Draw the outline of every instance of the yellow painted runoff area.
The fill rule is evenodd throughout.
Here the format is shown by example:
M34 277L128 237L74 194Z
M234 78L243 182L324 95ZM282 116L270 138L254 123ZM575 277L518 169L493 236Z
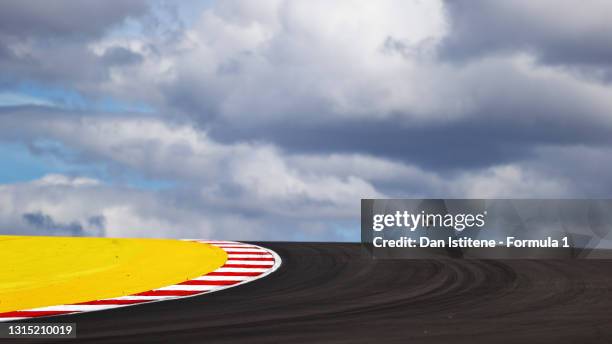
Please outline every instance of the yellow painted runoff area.
M208 244L168 239L125 239L14 236L0 236L0 312L4 312L63 304L69 304L129 295L179 283L208 273L222 266L227 259L227 254L221 249Z

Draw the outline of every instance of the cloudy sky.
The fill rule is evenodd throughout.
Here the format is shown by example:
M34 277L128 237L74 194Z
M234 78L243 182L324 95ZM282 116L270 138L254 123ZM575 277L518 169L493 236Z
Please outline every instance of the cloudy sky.
M575 1L541 0L485 1L388 0L372 1L119 1L0 1L0 233L280 240L359 240L359 198L386 197L611 197L612 190L612 2L605 0Z

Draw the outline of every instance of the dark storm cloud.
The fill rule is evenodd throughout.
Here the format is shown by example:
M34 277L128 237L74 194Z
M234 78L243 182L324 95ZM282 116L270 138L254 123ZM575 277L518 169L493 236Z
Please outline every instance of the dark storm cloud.
M449 34L444 43L442 54L450 61L477 58L492 54L504 54L522 51L535 54L541 63L559 65L570 65L580 67L603 67L610 68L612 64L612 45L609 40L612 35L612 22L602 14L612 11L610 3L595 1L581 4L573 1L534 2L528 1L488 1L484 0L466 1L452 1L446 1L446 8L450 25Z
M244 121L227 120L216 113L220 97L212 98L202 97L196 102L183 102L186 112L192 113L201 126L209 130L213 138L229 143L239 140L253 140L273 143L290 152L326 154L341 153L362 153L401 161L441 173L463 169L478 169L532 158L535 148L544 145L569 146L573 145L604 146L612 145L612 123L609 119L609 104L601 94L605 87L594 90L587 83L560 78L534 76L509 64L489 66L483 63L475 65L467 78L460 73L468 68L458 67L460 72L443 75L444 85L458 89L463 97L469 98L473 105L459 116L453 117L441 110L422 117L408 113L397 113L381 117L378 112L366 116L336 115L327 103L310 98L297 100L295 106L280 119L269 121L251 121L246 113ZM453 101L436 94L437 89L433 88L434 98L439 105ZM178 93L195 97L196 91ZM435 120L448 115L448 120ZM207 104L207 108L201 108L199 104ZM253 108L252 112L262 110Z
M550 114L549 118L537 118L530 122L515 121L510 117L487 121L480 119L489 115L483 112L471 118L457 122L432 125L403 125L388 121L354 121L330 122L323 126L285 123L263 127L239 128L223 125L215 126L211 133L213 137L223 142L231 142L237 139L248 140L271 141L291 152L324 154L335 153L360 153L393 159L442 172L457 169L476 169L498 164L508 163L531 157L534 147L541 145L566 145L579 144L599 146L604 145L612 145L612 127L582 121L578 118L572 121L558 121Z
M50 215L39 212L33 212L31 213L24 213L22 216L23 221L37 232L40 234L67 235L74 236L82 236L86 234L91 235L103 235L105 223L105 218L101 215L91 217L86 223L85 228L80 222L76 221L68 223L60 223L55 221Z
M106 79L108 71L100 62L100 58L85 48L79 43L65 42L48 49L44 47L48 43L39 44L26 56L18 56L11 54L5 58L0 60L0 69L4 72L0 78L8 87L22 82L45 83L62 85L68 87L73 86L77 82L93 82Z
M141 62L138 55L124 48L116 47L109 48L102 57L95 55L87 45L130 17L139 17L147 12L148 2L139 0L121 1L73 1L67 0L35 1L0 1L0 87L8 88L26 82L37 84L48 84L71 88L105 80L108 76L108 67L114 65Z
M4 56L0 55L0 69L3 73L0 77L0 87L10 87L25 81L40 84L57 85L69 88L95 89L97 82L108 80L111 67L139 64L144 60L141 55L123 47L111 47L105 50L101 57L95 54L81 43L69 41L49 47L47 42L39 43L33 43L33 48L28 56L17 56L11 51Z
M139 63L143 61L143 57L139 54L125 48L117 46L106 49L102 57L103 62L109 65L125 65Z
M107 30L113 25L121 22L130 16L139 16L147 11L147 3L143 0L111 1L82 0L78 1L64 0L39 1L35 0L8 0L0 2L0 33L21 37L34 36L46 37L52 39L63 36L88 36L101 34Z

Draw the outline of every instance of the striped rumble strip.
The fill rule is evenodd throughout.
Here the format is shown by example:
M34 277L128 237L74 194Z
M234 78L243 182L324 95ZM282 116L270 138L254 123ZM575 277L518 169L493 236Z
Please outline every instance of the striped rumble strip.
M103 310L140 304L195 296L222 290L262 278L276 270L281 264L281 259L274 251L255 245L231 241L188 240L213 245L224 250L229 257L223 266L205 275L176 284L131 295L72 304L52 306L2 313L0 313L0 322L40 317L70 314Z

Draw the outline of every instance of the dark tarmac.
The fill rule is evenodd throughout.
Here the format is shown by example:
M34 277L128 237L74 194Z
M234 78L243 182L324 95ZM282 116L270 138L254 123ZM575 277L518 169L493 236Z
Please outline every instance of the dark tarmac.
M47 318L36 322L76 322L78 339L58 340L3 340L15 343L200 343L508 343L612 343L612 260L373 260L363 255L359 244L317 243L257 243L276 251L284 259L280 269L266 278L235 288L191 298L77 315Z

